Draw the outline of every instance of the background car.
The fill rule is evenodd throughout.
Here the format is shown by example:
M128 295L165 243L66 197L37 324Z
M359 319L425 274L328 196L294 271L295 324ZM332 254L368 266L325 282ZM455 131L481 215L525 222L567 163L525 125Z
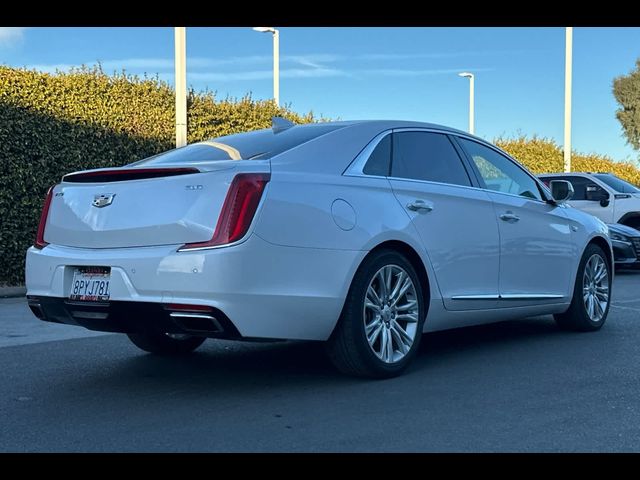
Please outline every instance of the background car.
M618 224L608 224L609 234L613 248L614 258L616 267L625 267L640 268L640 231L624 225Z
M563 180L568 181L573 185L574 195L569 201L570 205L593 215L608 224L618 223L629 226L635 229L640 229L640 189L610 173L596 173L573 172L569 173L545 174L538 176L546 183L552 180Z
M291 339L325 341L330 360L343 372L370 377L389 377L402 372L416 354L423 332L553 313L560 327L582 331L597 331L605 323L611 299L612 253L606 225L594 217L563 204L572 186L564 181L550 182L551 190L500 149L467 133L434 124L396 121L362 121L293 125L279 118L270 129L227 136L172 150L124 167L77 172L65 176L47 195L35 245L27 251L26 278L30 308L42 320L81 325L91 329L126 333L138 348L163 355L194 351L207 337L238 339Z

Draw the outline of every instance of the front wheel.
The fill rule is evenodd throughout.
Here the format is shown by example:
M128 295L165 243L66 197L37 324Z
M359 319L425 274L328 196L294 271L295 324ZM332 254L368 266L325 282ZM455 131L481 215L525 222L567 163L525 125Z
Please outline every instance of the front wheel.
M194 336L186 334L174 334L150 331L150 332L127 334L132 343L144 351L160 355L182 355L190 353L196 349L203 343L206 338Z
M609 311L611 295L611 266L607 256L601 247L591 243L586 249L579 265L575 283L572 302L568 310L564 313L553 315L557 323L563 329L586 332L599 330L604 324Z
M326 345L329 357L336 367L344 373L360 376L378 378L385 378L399 375L407 366L415 355L421 338L426 308L422 287L415 269L405 256L393 250L380 250L367 258L357 271L349 290L343 311L335 330Z

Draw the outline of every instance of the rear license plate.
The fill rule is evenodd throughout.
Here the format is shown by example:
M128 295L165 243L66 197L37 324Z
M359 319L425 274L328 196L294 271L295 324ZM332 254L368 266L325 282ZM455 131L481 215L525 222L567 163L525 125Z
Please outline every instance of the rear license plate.
M110 296L110 267L75 267L69 294L69 298L73 300L88 301L108 301Z

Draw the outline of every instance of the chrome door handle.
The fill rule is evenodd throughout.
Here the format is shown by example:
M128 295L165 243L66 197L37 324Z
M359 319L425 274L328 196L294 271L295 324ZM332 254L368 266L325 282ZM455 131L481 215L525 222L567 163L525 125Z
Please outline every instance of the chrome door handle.
M415 211L422 211L429 212L433 210L433 206L424 202L423 200L416 200L414 201L409 203L405 206L410 210Z
M510 211L508 211L500 215L500 219L507 222L512 223L514 223L520 220L520 217L514 214Z

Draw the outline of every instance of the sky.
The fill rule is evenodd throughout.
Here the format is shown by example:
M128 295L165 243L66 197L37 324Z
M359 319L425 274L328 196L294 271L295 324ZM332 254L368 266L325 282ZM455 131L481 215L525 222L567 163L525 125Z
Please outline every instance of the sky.
M280 31L281 76L279 99L301 114L312 110L315 114L343 120L360 119L401 119L431 122L467 130L469 81L456 75L467 70L475 74L475 114L476 134L490 141L501 136L536 135L555 139L559 145L563 144L565 28L445 27L412 28L277 27ZM52 72L100 62L104 71L155 75L173 84L174 28L129 27L117 28L14 28L0 27L0 64ZM637 160L640 154L627 145L614 111L618 106L612 92L612 79L631 71L640 55L640 28L617 27L613 28L573 28L573 149L580 152L606 154L617 160ZM240 97L250 92L255 99L267 99L272 97L272 35L256 32L247 27L188 27L187 32L187 83L197 90L210 89L220 98Z

